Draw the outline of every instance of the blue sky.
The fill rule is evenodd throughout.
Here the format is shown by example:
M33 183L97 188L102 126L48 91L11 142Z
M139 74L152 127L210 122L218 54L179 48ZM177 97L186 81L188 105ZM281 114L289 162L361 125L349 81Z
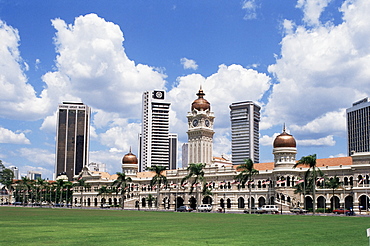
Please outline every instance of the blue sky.
M52 178L55 160L55 126L57 105L63 101L81 101L92 107L90 162L106 163L109 173L120 171L121 158L131 147L137 155L137 135L140 131L141 93L146 90L165 89L171 105L171 132L179 134L180 147L186 140L186 115L201 83L215 115L214 156L231 155L229 107L232 102L253 100L262 106L260 146L260 162L272 161L272 141L282 130L283 123L298 142L298 157L315 153L321 158L347 155L345 111L352 103L369 95L370 35L370 2L363 0L311 0L283 1L252 0L238 1L113 1L0 1L0 158L6 166L18 166L22 176L30 170L41 171L44 178Z

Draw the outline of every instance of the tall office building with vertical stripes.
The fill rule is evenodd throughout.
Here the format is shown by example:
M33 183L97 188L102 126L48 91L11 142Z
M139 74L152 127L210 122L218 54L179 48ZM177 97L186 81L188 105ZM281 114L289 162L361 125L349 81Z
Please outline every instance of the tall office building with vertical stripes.
M230 105L231 130L232 136L232 163L235 165L240 165L244 163L244 160L249 158L255 163L259 163L259 133L260 111L261 107L251 101L245 101L243 102L237 102Z
M143 93L142 100L142 130L139 139L139 171L146 171L148 167L155 166L165 166L169 169L177 167L177 135L169 134L169 120L170 102L165 101L165 91L159 90L152 91L147 91Z
M73 176L79 174L83 167L87 165L88 161L89 137L90 113L90 108L82 103L63 102L58 108L57 130L56 149L56 163L55 172L56 178L60 173L65 173L70 181L73 180Z
M349 156L356 152L370 152L370 101L367 97L363 99L352 104L352 107L346 110L347 118L347 130L348 152Z

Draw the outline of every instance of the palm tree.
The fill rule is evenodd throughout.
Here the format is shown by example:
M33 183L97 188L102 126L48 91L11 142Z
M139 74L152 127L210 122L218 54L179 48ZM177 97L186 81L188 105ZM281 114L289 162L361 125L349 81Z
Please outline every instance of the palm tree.
M24 207L26 204L26 193L29 192L29 191L31 187L31 180L27 177L23 177L19 180L15 182L21 187L22 191L23 198L22 200Z
M153 194L149 194L147 198L146 196L146 200L148 201L148 208L151 208L152 207L152 203L154 203L152 202L159 203L155 201L158 200L153 196L151 195Z
M321 171L316 165L316 154L312 154L314 155L310 155L302 157L302 158L292 167L295 168L299 165L304 165L308 166L308 169L305 174L305 180L308 180L312 175L312 186L308 187L311 188L312 188L313 204L313 215L315 215L316 201L316 192L315 194L316 186L316 179L319 173L319 175L321 175Z
M342 182L339 181L339 176L338 178L335 174L334 178L330 178L326 183L325 181L325 186L328 188L332 189L333 193L332 200L333 198L333 209L335 209L334 206L334 196L335 190L341 187L342 186Z
M81 209L83 205L83 193L84 189L91 187L90 186L90 184L87 184L83 178L79 178L77 181L77 183L74 183L73 186L78 187L80 187L81 197L80 196Z
M113 183L112 186L116 186L118 191L121 189L120 191L121 195L121 203L122 201L121 207L123 211L124 207L124 202L125 194L129 185L128 186L128 182L132 182L132 181L131 177L126 177L125 173L118 172L116 173L118 177L117 178Z
M36 183L36 190L37 188L39 195L39 199L40 205L41 207L42 199L42 194L43 188L45 188L46 183L45 179L37 178Z
M151 171L155 172L155 176L151 179L150 186L152 186L152 187L156 185L158 186L157 191L157 210L159 207L159 194L161 187L162 183L163 185L167 185L168 183L166 176L162 174L166 169L168 167L164 166L155 166L155 165L153 166L148 168L149 171Z
M248 197L249 203L249 213L251 213L251 186L250 182L252 181L252 177L258 174L259 172L258 170L254 169L253 165L254 165L253 161L250 159L245 159L243 164L242 164L237 167L237 171L241 171L240 172L235 178L237 180L244 186L246 182L248 182L249 194L249 199Z
M99 188L98 191L98 196L101 195L102 195L104 199L104 203L106 203L106 195L112 192L107 186L103 186ZM103 204L100 205L103 206Z
M200 198L198 193L198 189L196 187L200 186L203 187L203 182L204 184L205 180L204 176L205 174L203 170L206 164L198 163L191 163L187 168L187 169L189 172L181 181L181 185L183 185L185 181L192 180L189 194L193 194L192 193L195 187L196 188L197 204L195 205L198 205Z

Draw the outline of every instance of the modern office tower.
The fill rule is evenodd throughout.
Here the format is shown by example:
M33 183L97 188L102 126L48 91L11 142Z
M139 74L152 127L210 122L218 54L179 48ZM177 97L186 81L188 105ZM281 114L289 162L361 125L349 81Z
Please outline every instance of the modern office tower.
M33 171L28 171L27 173L27 177L31 180L37 180L38 178L42 179L41 178L42 173L41 172Z
M88 161L89 134L90 116L90 108L82 103L63 102L58 108L57 130L56 151L56 164L55 173L56 177L63 173L67 175L69 181L72 181L74 176L79 174L83 167L87 165Z
M363 99L352 104L352 107L346 110L347 120L347 127L348 155L351 155L356 152L370 152L370 102L368 97Z
M148 167L154 166L166 166L170 168L169 164L170 160L169 156L170 152L169 147L169 118L170 102L165 102L165 91L156 90L154 91L147 91L143 93L142 100L142 131L139 137L139 171L146 171Z
M187 168L188 166L188 143L183 143L182 148L182 168Z
M177 153L178 139L178 135L173 133L169 133L169 169L177 169Z
M14 177L14 179L19 179L20 178L19 175L19 171L18 167L13 166L9 166L9 169L13 171Z
M188 112L187 118L188 118L188 162L191 163L199 163L212 164L213 139L214 132L213 130L214 118L214 114L215 113L211 112L210 103L204 98L205 94L201 88L197 94L198 99L194 100L191 107L191 112Z
M235 165L240 165L244 163L244 160L249 158L255 163L259 163L259 133L260 111L261 107L251 101L245 101L241 102L233 103L229 106L231 111L230 112L231 123L232 141L232 163Z

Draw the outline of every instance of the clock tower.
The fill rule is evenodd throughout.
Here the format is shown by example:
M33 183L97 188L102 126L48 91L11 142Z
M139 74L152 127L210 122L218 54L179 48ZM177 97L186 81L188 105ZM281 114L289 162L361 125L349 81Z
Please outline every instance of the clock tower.
M204 97L205 95L201 87L199 91L196 95L199 97L192 104L190 113L189 111L187 117L188 119L188 159L189 163L203 163L210 164L212 161L213 137L214 133L213 129L214 119L214 113L210 111L210 104Z

